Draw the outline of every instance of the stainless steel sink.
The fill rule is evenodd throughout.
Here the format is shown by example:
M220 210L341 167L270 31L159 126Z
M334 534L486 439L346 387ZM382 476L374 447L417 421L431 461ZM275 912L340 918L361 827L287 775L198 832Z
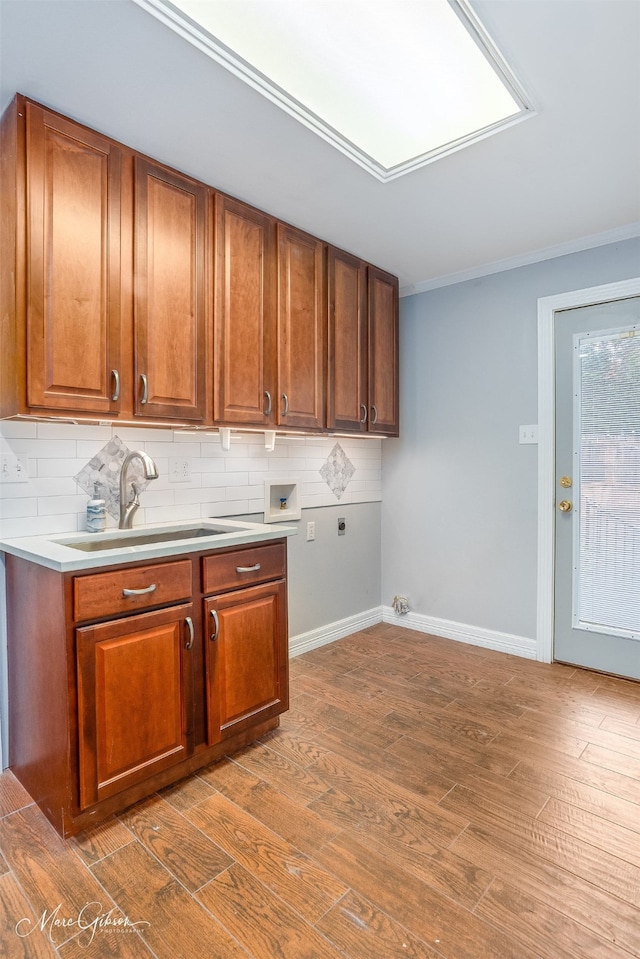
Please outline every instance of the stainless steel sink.
M195 526L187 528L135 533L119 534L73 542L65 542L61 544L74 549L89 552L116 549L121 549L128 546L134 546L213 536L229 532L228 529L209 526Z

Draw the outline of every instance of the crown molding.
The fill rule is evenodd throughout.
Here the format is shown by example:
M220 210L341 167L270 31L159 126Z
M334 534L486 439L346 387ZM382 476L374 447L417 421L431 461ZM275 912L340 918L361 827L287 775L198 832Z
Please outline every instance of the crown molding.
M468 270L447 274L400 288L400 297L405 297L456 284L550 259L629 239L640 237L640 220L619 228L579 238L544 248L485 264Z

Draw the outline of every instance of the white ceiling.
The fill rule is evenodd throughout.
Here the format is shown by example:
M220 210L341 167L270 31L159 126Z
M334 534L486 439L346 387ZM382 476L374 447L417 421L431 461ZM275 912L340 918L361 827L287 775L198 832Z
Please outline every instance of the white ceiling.
M472 5L532 99L538 115L387 184L376 181L369 174L129 0L0 0L0 106L3 110L15 92L22 93L397 274L405 293L640 233L640 2L636 0L477 0Z

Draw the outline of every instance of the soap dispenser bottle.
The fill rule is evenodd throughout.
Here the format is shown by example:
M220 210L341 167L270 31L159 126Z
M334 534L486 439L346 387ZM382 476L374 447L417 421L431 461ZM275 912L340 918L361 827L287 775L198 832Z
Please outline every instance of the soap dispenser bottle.
M100 497L100 485L97 481L94 486L93 498L90 499L87 504L87 530L90 532L101 532L105 530L106 526L106 505L105 500Z

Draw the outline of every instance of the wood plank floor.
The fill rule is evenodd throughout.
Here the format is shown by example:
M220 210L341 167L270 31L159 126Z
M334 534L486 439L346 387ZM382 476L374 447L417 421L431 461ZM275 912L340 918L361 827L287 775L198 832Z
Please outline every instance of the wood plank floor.
M10 957L210 959L601 959L640 957L640 685L565 666L541 664L381 624L297 658L291 664L291 709L277 730L235 756L202 771L68 842L59 838L9 771L0 776L0 954Z

